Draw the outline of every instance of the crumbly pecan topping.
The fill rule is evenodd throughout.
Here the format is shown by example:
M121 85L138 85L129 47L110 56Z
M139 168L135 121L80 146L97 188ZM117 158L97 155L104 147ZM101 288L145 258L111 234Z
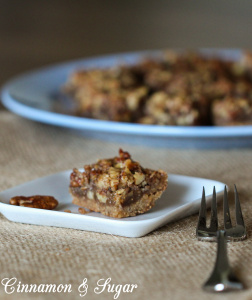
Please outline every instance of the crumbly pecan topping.
M84 172L80 172L78 169L74 169L71 175L71 187L84 186L89 184L92 182L96 182L96 184L99 188L110 189L114 191L124 188L130 184L136 183L135 181L139 182L140 178L144 178L145 169L142 168L139 163L132 160L130 154L120 149L119 152L119 156L111 159L102 159L97 161L97 163L90 165L84 165Z

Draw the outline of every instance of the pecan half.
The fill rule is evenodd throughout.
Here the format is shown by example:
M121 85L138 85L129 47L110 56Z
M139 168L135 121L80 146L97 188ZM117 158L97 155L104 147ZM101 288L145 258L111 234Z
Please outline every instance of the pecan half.
M9 202L12 205L22 206L27 207L43 209L51 210L55 208L58 204L58 202L55 198L51 196L35 195L33 196L27 196L29 197L21 196L16 196L11 198Z

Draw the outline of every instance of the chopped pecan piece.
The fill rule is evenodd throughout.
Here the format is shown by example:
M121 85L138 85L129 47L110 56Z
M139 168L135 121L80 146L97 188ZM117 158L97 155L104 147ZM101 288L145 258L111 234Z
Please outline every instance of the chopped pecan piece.
M90 213L86 210L84 209L86 208L80 207L79 206L78 211L80 214L85 214Z
M35 208L51 210L57 207L58 203L58 202L54 197L50 196L39 195L36 195L32 196L16 196L11 198L10 201L9 201L11 205L15 205L19 206Z

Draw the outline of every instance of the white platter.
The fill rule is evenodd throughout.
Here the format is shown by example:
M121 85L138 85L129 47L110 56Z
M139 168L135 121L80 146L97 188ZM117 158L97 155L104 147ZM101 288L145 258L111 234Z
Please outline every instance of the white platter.
M21 75L7 83L2 90L2 101L4 106L13 112L23 117L36 121L76 130L84 135L107 140L117 141L168 147L198 147L202 148L237 147L252 146L252 126L238 126L226 127L200 126L196 127L186 126L166 126L135 124L107 121L97 120L79 117L70 115L71 107L70 101L66 100L59 103L57 96L61 88L71 73L77 69L88 68L101 68L114 66L120 63L131 64L136 63L144 57L156 57L161 55L162 51L146 51L142 52L111 55L68 62L41 69ZM202 49L198 51L205 55L219 57L222 59L228 59L237 60L241 55L241 50L213 49Z
M99 213L92 212L86 215L82 215L78 213L77 206L71 204L71 197L68 191L70 170L40 178L9 189L0 193L0 212L8 219L12 221L17 222L37 225L61 227L97 232L128 237L141 237L162 226L170 222L183 218L196 212L199 210L203 185L205 188L207 204L210 204L214 185L217 193L217 200L222 197L225 184L217 181L206 179L179 175L169 174L168 188L152 209L147 213L133 217L118 219L107 217ZM54 211L16 206L8 204L11 197L21 195L26 196L35 195L37 194L54 196L59 202L58 207ZM73 213L67 213L63 211L69 208Z

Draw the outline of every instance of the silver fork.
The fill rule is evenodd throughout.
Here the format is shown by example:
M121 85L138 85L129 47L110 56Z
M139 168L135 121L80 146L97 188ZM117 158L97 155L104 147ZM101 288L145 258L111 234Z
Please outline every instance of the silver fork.
M211 208L211 219L209 228L206 225L206 208L205 191L203 187L202 198L196 234L199 241L217 241L218 242L215 266L211 275L203 286L204 289L208 291L221 292L231 290L239 290L244 288L242 283L237 278L233 272L229 264L227 254L227 246L226 244L227 240L232 241L239 241L246 238L246 229L243 218L238 193L235 185L235 204L236 226L232 227L229 209L226 186L225 185L223 202L224 220L224 230L218 230L217 206L216 201L216 192L214 186Z
M224 224L224 230L226 231L226 235L227 241L239 241L245 239L247 235L246 233L246 229L242 213L240 204L239 197L236 186L234 184L235 196L235 205L236 225L232 227L228 202L227 190L225 185L224 192L223 202ZM206 207L205 190L203 186L203 190L201 204L198 223L196 231L196 235L198 240L205 241L217 241L218 221L217 212L216 193L215 186L213 189L213 194L211 206L211 218L209 227L206 226Z

